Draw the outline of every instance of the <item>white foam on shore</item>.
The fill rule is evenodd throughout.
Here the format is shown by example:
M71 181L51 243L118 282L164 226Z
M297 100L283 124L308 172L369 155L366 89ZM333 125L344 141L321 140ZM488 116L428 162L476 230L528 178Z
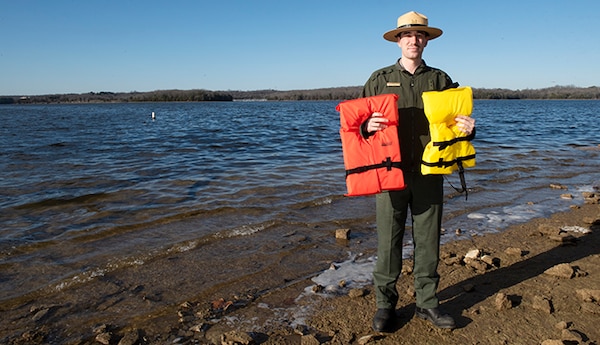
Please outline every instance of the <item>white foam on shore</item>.
M531 203L509 206L466 214L466 219L457 219L456 222L460 223L462 228L466 228L467 232L459 236L499 232L510 225L524 223L535 218L546 217L553 213L567 210L573 202L583 201L581 197L577 196L569 203L560 198L543 200L538 203ZM314 284L305 288L303 293L296 300L309 296L329 297L347 293L351 289L364 287L373 284L372 276L376 261L376 256L364 257L360 254L350 254L348 260L339 263L335 263L328 269L322 272L311 279ZM303 323L310 313L310 307L306 306L293 312L292 325L298 325ZM405 240L403 251L403 255L405 259L412 254L412 240L409 235ZM596 190L592 185L576 187L577 192L592 192ZM448 233L442 238L443 243L461 238L453 233ZM582 229L565 225L563 231L583 231Z
M371 257L363 258L358 255L351 255L349 260L339 263L335 263L331 265L330 269L324 271L311 279L315 284L315 286L319 286L321 290L320 294L326 295L343 293L350 289L363 287L372 283L372 273L375 265L376 257L372 256ZM313 286L305 287L305 293L313 293Z
M467 233L463 235L497 232L510 225L527 222L535 218L546 217L552 213L567 210L573 201L582 201L582 197L578 196L568 202L563 199L557 198L545 200L535 203L508 206L496 209L489 209L485 211L473 212L466 215L466 220L461 221L461 228L466 229ZM314 294L325 296L343 293L350 289L363 287L372 283L372 274L376 260L375 256L363 257L359 254L349 254L349 259L340 263L334 263L331 268L324 271L311 279L316 285L323 288L318 292L313 292L313 286L306 287L303 295ZM406 237L403 252L406 256L412 254L412 240ZM576 187L577 192L592 192L596 190L593 185L584 185ZM444 238L445 241L457 239L453 238Z

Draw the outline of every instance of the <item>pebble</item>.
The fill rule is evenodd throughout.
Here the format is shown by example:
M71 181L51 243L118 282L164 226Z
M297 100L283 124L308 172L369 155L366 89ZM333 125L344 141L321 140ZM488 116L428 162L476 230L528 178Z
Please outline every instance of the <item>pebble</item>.
M555 328L562 330L563 329L567 329L568 327L568 323L564 321L562 321L558 322L555 326Z
M361 288L353 288L355 289L351 289L348 294L350 298L357 298L362 297L366 295L366 290Z
M374 335L367 335L359 338L357 342L358 342L359 345L364 345L375 340Z
M505 248L505 253L512 256L519 256L519 257L523 256L524 251L520 248L510 247L506 249Z
M494 304L497 310L504 310L511 309L512 307L512 303L506 294L499 292L498 294L497 292L494 302Z
M584 288L586 289L577 289L576 292L578 297L582 300L586 302L600 302L600 290L596 289L590 289Z
M462 286L462 287L465 292L470 292L474 291L475 287L473 284L468 283Z
M582 310L589 313L597 315L600 315L600 305L596 303L590 302L584 302L581 306Z
M553 309L551 301L551 299L541 296L534 296L533 303L533 308L537 310L539 310L547 314L551 314Z
M556 242L558 242L564 244L574 244L577 242L577 238L571 235L567 234L561 234L557 235L552 235L548 236L548 238Z
M112 337L112 333L110 332L102 332L95 337L95 340L100 343L105 345L109 345L111 342Z
M567 329L563 329L561 333L561 340L571 342L575 342L579 343L583 341L582 335L577 332Z
M465 255L465 259L476 259L480 256L481 252L479 249L470 249Z
M541 345L564 345L563 341L561 340L551 339L547 339L542 342Z
M562 263L564 264L559 264L552 267L543 272L545 273L545 274L556 277L570 279L574 276L575 272L574 268L570 265L566 263Z
M344 229L337 229L335 233L336 239L339 239L348 240L351 232L351 230L346 228Z

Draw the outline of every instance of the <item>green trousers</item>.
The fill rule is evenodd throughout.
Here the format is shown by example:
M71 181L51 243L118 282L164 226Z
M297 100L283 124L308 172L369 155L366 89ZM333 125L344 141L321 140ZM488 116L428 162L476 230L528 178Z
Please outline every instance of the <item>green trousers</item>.
M377 308L395 309L398 301L398 295L396 284L402 270L402 245L409 206L411 215L414 246L414 264L413 273L417 307L424 308L433 308L438 307L439 301L436 294L439 281L438 268L443 196L443 179L441 175L428 175L424 176L418 173L410 174L405 174L406 189L401 191L393 191L381 193L376 196L376 215L378 239L377 260L373 275L376 294Z

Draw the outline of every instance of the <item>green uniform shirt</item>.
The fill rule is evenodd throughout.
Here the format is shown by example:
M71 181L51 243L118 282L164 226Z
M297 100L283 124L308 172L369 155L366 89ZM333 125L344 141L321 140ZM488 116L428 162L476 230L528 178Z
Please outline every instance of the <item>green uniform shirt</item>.
M451 87L453 83L450 77L441 70L427 66L424 61L417 69L413 75L402 67L399 60L396 64L382 68L372 73L364 86L361 97L366 97L389 93L398 95L399 123L398 127L401 152L401 164L404 172L420 172L420 167L423 151L430 139L429 124L423 109L422 93L426 91L440 91Z

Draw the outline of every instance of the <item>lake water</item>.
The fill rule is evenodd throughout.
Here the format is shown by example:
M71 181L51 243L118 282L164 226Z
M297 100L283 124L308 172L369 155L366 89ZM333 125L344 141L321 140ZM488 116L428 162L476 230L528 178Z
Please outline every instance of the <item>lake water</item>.
M116 322L155 313L188 299L208 299L234 292L264 293L326 269L330 262L375 251L374 197L344 197L345 187L337 102L258 102L55 105L2 105L0 113L0 312L25 308L37 303L71 304L69 311L75 324L112 318ZM508 225L568 209L571 204L583 203L580 192L600 187L600 101L476 100L473 115L477 120L477 166L467 170L468 201L449 186L460 184L455 173L447 179L443 242L457 238L454 229L461 228L464 236L500 231ZM352 228L350 243L337 242L332 233L339 228ZM563 184L568 190L551 189L549 184ZM560 198L561 193L572 193L574 200ZM406 237L407 252L410 256L410 237Z

